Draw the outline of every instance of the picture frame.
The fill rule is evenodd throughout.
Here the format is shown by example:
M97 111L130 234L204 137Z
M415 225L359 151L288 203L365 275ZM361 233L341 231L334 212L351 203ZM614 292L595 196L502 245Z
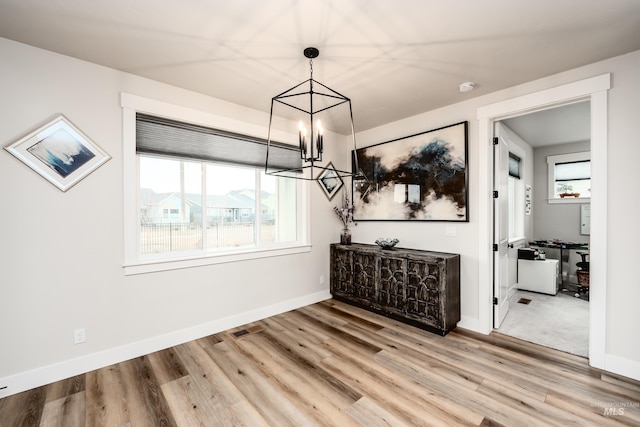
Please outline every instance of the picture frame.
M326 167L322 172L316 179L323 192L330 202L342 187L344 183L342 179L331 162L329 162Z
M355 150L352 154L359 170L353 180L354 221L437 221L468 222L468 121L450 125L373 145Z
M65 192L110 159L109 155L64 116L60 114L50 121L31 132L19 140L5 147L7 151L62 191Z

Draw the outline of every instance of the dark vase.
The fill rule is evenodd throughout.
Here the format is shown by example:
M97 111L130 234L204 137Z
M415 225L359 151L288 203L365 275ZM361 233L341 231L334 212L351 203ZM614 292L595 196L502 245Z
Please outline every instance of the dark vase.
M340 237L340 243L343 245L351 245L351 233L349 229L345 227L342 231Z

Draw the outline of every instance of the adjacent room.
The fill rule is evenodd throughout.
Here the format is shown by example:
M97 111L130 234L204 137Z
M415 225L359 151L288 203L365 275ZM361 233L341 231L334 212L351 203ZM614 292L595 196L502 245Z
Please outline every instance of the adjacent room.
M0 0L0 191L2 195L0 301L0 425L78 426L199 425L640 425L640 342L638 336L640 288L634 266L640 229L629 190L640 156L640 3L635 0L478 1L249 1Z
M509 144L509 167L508 174L509 190L508 195L509 215L499 221L509 222L509 310L503 322L495 327L499 332L588 358L589 328L589 255L591 171L590 166L590 102L582 101L506 119L500 122L500 133Z

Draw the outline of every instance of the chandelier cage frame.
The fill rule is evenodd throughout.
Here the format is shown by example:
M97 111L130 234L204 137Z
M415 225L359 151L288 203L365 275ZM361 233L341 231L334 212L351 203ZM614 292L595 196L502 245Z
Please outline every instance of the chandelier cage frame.
M265 174L305 180L315 180L314 168L321 171L333 171L338 177L354 177L359 170L356 153L356 141L351 100L347 97L313 78L313 58L318 57L319 51L314 48L305 48L304 55L309 58L310 70L310 78L288 89L272 98L270 112L265 165ZM319 121L313 121L317 116L326 111L344 105L348 106L348 112L346 116L349 122L353 147L351 171L329 167L330 162L322 166L324 147L324 141L323 128ZM269 163L269 157L270 147L281 144L271 140L274 117L274 107L280 105L292 109L294 113L302 113L306 116L299 121L298 144L297 149L300 153L300 165L292 168L273 167ZM309 128L310 132L308 140L305 125ZM295 103L301 99L304 104ZM290 145L291 149L296 149L294 145Z

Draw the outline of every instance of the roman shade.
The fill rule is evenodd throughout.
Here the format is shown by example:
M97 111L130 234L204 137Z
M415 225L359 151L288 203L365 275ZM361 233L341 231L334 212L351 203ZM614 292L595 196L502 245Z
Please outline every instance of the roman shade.
M580 161L561 163L556 163L555 168L555 181L566 181L585 180L590 179L590 160L586 160L584 161Z
M136 113L136 153L155 154L186 159L194 159L231 164L235 164L258 167L264 167L267 148L266 140L248 136L144 114ZM276 169L297 169L301 167L301 158L297 147L279 143L272 143L269 152L269 167Z
M509 153L509 175L515 178L519 179L520 177L520 169L521 159L513 153Z

